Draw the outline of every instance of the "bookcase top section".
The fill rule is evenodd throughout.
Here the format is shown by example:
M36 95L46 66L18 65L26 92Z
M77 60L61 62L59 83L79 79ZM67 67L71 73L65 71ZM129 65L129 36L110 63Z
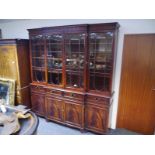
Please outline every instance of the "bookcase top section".
M90 33L92 30L92 32L98 30L98 31L113 30L118 29L120 25L118 25L120 24L116 22L114 23L106 23L90 24L86 24L70 25L60 26L48 27L36 28L32 29L28 29L30 35L44 34L55 33L73 33L77 32L78 33L83 32L83 33L88 31L89 29Z

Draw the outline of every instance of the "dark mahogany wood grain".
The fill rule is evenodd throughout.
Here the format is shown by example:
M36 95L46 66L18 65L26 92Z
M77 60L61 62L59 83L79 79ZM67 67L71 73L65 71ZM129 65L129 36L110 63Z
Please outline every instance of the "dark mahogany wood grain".
M45 116L45 95L40 93L31 93L31 97L32 111L33 111L37 114L41 116Z
M84 122L83 124L83 117L82 119L84 112L83 106L84 108L84 106L77 104L75 104L71 103L73 102L65 101L65 122L73 125L79 127L84 128L83 126Z
M86 105L85 114L85 127L86 129L98 132L102 134L105 133L108 127L108 109L104 108L100 108L95 106L89 106L91 105L87 106Z
M53 98L49 97L46 97L46 117L51 120L60 121L58 122L63 122L64 118L64 104L62 99Z
M33 29L29 29L30 43L30 50L32 53L31 46L31 39L36 36L40 35L41 37L45 39L44 44L44 52L46 56L47 54L47 44L46 37L52 35L61 35L63 39L61 43L63 44L61 48L62 54L62 82L60 85L52 84L48 84L47 69L47 56L45 58L45 74L46 74L44 82L39 82L33 81L32 68L31 69L32 84L31 85L31 93L36 95L33 95L33 105L37 104L42 106L41 102L43 102L43 98L45 97L45 109L44 117L50 120L72 127L78 128L82 130L85 129L99 133L104 133L107 129L108 118L109 112L108 110L110 106L110 99L113 93L111 87L112 89L112 73L110 73L109 91L91 91L89 87L89 54L90 56L89 49L89 33L100 33L111 32L113 33L112 52L112 56L111 65L113 71L113 60L115 59L116 47L117 42L116 41L117 36L117 32L119 25L118 23L103 23L101 24L91 24L73 25L52 27L48 27ZM65 48L67 42L66 38L71 35L77 34L84 34L83 45L84 43L84 62L83 67L84 65L82 76L83 74L83 87L78 88L74 87L67 86L66 65L66 60L67 56ZM43 94L40 102L37 97L37 93ZM30 61L32 67L32 55L30 55Z

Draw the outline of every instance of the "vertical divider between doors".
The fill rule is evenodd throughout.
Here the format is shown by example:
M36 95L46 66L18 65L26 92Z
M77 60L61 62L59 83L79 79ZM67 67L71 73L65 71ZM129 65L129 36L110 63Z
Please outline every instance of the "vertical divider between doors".
M47 62L47 51L46 40L46 36L44 36L44 46L45 60L45 81L47 85L48 83L48 75Z

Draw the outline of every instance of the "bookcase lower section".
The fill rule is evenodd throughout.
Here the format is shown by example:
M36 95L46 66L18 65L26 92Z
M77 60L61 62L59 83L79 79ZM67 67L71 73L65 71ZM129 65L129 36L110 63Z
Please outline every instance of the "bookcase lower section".
M67 125L67 126L80 129L81 131L86 130L101 134L105 134L107 130L108 126L109 108L109 99L103 97L103 98L91 95L91 96L84 93L83 94L78 92L71 92L64 90L51 89L37 86L36 87L32 86L31 89L31 93L32 111L48 120L63 124L63 125Z

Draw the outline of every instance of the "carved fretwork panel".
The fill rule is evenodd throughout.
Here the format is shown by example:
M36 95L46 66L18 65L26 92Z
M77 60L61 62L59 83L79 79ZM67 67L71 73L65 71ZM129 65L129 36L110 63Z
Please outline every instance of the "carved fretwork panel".
M74 104L73 104L69 102L65 101L65 122L78 126L82 126L83 123L82 122L83 108L83 106L82 105Z
M63 110L64 112L63 107L63 101L60 99L52 98L48 98L47 96L46 101L46 112L47 118L54 120L61 121L63 121Z
M106 130L107 126L108 118L107 119L108 114L108 110L99 108L92 106L86 106L85 113L85 118L86 124L85 122L86 128L98 131L100 132L104 132Z

